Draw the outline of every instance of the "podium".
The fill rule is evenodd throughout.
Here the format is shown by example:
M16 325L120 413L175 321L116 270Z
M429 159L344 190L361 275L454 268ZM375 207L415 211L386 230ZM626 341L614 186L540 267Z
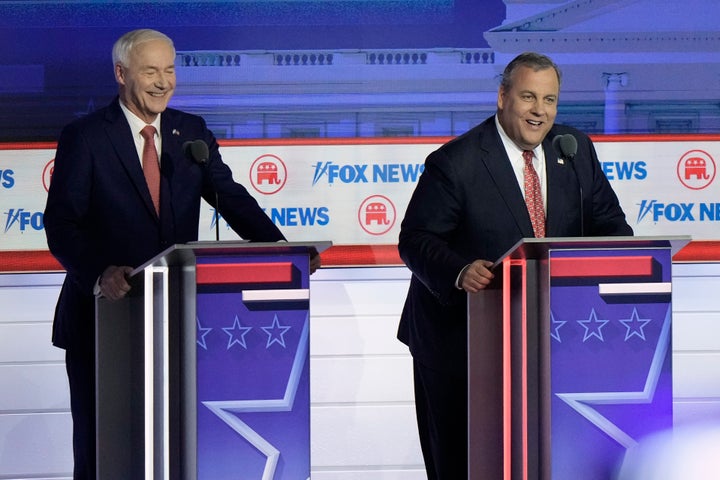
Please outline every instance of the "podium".
M221 480L226 478L305 479L310 477L309 390L309 257L313 249L320 253L332 243L251 243L241 242L198 242L171 247L132 272L130 296L115 303L99 297L96 302L97 477L104 480L115 479Z
M468 297L468 399L469 479L540 480L606 480L613 477L626 453L643 436L672 426L671 322L671 278L672 256L689 241L690 237L603 237L522 239L493 266L496 276L489 288Z

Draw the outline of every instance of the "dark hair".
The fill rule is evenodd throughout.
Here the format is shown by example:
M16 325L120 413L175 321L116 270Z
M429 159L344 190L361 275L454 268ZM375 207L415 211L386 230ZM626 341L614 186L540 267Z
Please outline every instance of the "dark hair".
M542 70L553 68L557 75L559 85L561 82L561 73L559 67L547 56L533 52L525 52L514 58L506 67L502 75L501 86L504 90L509 90L512 85L512 77L515 71L520 67L528 67L532 69L536 72Z

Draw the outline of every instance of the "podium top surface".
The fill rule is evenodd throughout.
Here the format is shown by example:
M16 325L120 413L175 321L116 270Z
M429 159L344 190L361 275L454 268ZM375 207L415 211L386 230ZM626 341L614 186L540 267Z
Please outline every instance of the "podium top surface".
M505 259L538 259L546 256L550 250L563 249L611 249L616 248L620 249L661 248L670 248L673 256L692 240L690 236L646 237L638 236L607 236L605 237L565 237L543 238L524 238L519 241L494 263L493 267L498 265Z
M165 250L132 271L132 276L151 266L163 266L194 265L197 256L216 255L225 255L236 254L242 251L255 254L278 254L303 253L313 249L319 253L332 246L332 241L302 242L251 242L240 240L232 241L200 241L174 245Z

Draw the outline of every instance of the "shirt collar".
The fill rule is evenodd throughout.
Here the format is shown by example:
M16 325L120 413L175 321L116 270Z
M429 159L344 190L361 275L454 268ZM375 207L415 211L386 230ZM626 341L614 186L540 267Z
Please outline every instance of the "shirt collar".
M504 130L500 123L497 114L495 117L495 123L500 136L504 146L507 153L510 158L521 158L524 150L519 148L515 143L507 134ZM542 143L532 150L534 154L535 158L541 159Z
M139 132L148 124L146 123L126 107L121 99L119 102L121 109L127 120L129 124L134 135L139 135ZM160 113L150 125L154 126L156 130L158 136L160 136L160 131L161 115Z

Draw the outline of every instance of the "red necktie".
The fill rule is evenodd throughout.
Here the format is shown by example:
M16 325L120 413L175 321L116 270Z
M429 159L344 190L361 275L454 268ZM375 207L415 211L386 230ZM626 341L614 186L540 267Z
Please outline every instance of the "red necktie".
M151 124L142 129L141 134L145 141L142 154L142 165L145 177L152 199L156 212L159 216L160 204L160 175L159 162L154 140L156 129Z
M523 155L525 166L523 172L524 180L525 200L533 228L536 239L545 237L545 218L542 193L539 178L536 171L533 166L533 151L524 150Z

